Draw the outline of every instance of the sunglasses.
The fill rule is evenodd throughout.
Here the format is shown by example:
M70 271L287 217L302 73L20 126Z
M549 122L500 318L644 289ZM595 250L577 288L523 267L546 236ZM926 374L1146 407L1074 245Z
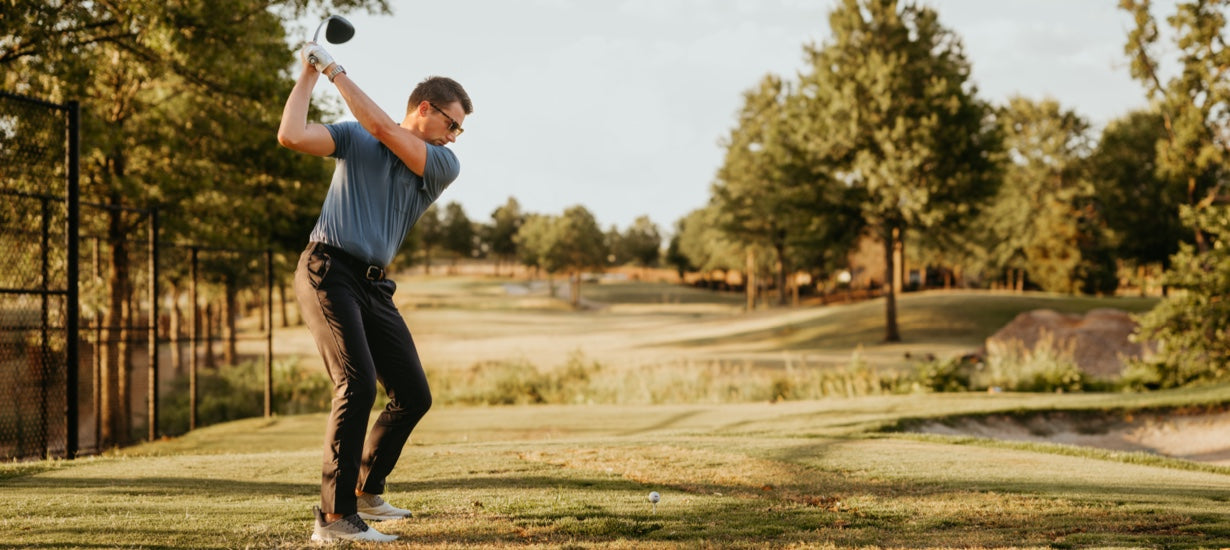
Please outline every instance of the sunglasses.
M448 129L452 134L454 138L459 137L464 131L460 124L455 121L454 119L433 103L429 102L429 105L447 119L450 123Z

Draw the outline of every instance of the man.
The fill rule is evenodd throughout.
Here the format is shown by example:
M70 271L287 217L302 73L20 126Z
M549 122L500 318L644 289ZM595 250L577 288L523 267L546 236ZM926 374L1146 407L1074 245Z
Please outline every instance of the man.
M295 289L305 320L314 337L334 386L331 412L326 431L320 507L316 508L312 541L391 541L398 537L378 532L363 521L408 518L411 512L385 503L379 495L414 427L431 406L431 394L413 340L391 298L396 286L384 272L411 227L459 173L458 159L444 146L455 141L473 105L463 87L449 78L431 77L418 84L411 94L402 123L395 123L351 79L322 47L311 42L300 51L305 64L286 103L277 136L280 144L293 150L338 160L319 218L296 268ZM357 122L323 125L306 122L311 93L321 73L335 85ZM378 380L391 400L367 436L366 431Z

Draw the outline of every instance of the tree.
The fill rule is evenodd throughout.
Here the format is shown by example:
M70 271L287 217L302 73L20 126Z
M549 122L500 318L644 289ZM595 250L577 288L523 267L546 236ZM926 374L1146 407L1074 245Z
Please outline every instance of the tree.
M719 224L731 239L746 246L749 280L755 280L760 267L773 269L778 305L787 304L788 274L800 268L823 273L848 252L862 228L849 188L834 178L828 156L811 154L804 137L809 98L800 93L792 93L789 86L775 75L766 75L756 87L746 92L738 124L725 141L726 154L713 186L714 199L720 213ZM754 303L757 284L748 286L750 308ZM757 253L761 249L771 252L771 256Z
M1179 387L1194 382L1223 380L1230 377L1230 302L1224 298L1230 295L1230 207L1223 204L1199 209L1185 205L1182 209L1183 220L1189 225L1204 228L1209 245L1202 253L1191 244L1183 242L1172 260L1173 268L1164 275L1164 282L1175 290L1152 310L1140 317L1137 338L1142 341L1159 343L1152 358L1135 363L1124 376L1140 385L1153 388Z
M604 265L611 266L623 265L629 261L624 245L624 236L620 231L616 225L612 224L604 234L604 244L608 253Z
M441 219L441 238L443 248L451 253L453 259L452 264L455 268L458 259L471 257L474 250L474 240L476 233L472 224L460 203L453 201L445 205L445 211Z
M519 260L522 264L535 270L544 269L544 263L550 243L551 235L555 222L553 217L540 214L527 214L514 237Z
M682 231L684 219L676 220L674 233L672 235L665 253L664 260L668 265L674 268L680 281L684 281L686 273L698 269L689 260L687 256L682 252L680 235Z
M652 267L657 265L661 255L662 237L656 224L647 216L638 216L622 235L621 240L622 254L638 265L645 267Z
M829 16L833 39L823 45L808 47L812 71L802 76L801 94L808 99L807 121L808 149L834 162L836 178L851 188L861 206L862 219L883 244L889 280L894 279L894 257L899 254L905 231L959 231L967 226L980 207L997 190L996 156L1000 144L989 106L977 99L960 38L940 24L935 10L912 3L901 4L895 0L843 0ZM896 284L886 283L885 341L898 341Z
M1109 123L1103 131L1090 162L1091 179L1094 184L1099 211L1113 235L1114 256L1130 264L1138 265L1157 264L1168 270L1171 257L1185 238L1190 240L1192 232L1184 227L1178 213L1187 196L1180 187L1158 177L1156 145L1164 136L1164 124L1161 114L1155 111L1136 111Z
M675 238L679 255L694 269L705 275L706 284L712 283L712 274L716 271L743 270L744 264L743 246L731 240L725 231L719 228L717 221L720 215L717 205L711 201L707 206L694 210L677 222L678 229Z
M105 216L82 220L83 230L105 235L110 259L104 324L109 327L129 326L128 294L132 288L127 237L143 221L130 208L158 208L162 213L164 242L187 240L207 245L249 247L286 244L288 232L304 221L299 209L318 208L319 198L305 204L285 200L308 198L300 186L323 186L323 160L304 159L278 147L273 139L284 100L293 83L286 70L291 59L282 17L302 16L310 3L303 0L241 0L233 2L50 2L20 0L8 3L0 28L0 67L4 67L3 88L57 102L74 99L82 102L81 201L107 205ZM131 400L125 391L132 361L120 346L107 345L103 353L101 447L128 441L130 429L124 409ZM341 14L363 6L388 12L386 0L339 0L311 4ZM278 207L294 223L271 222L268 214ZM120 334L107 334L107 342L122 341Z
M496 274L498 275L500 262L513 260L518 254L515 237L525 218L518 203L515 198L509 197L508 202L491 213L492 224L489 228L487 239L496 262Z
M1132 75L1144 85L1149 98L1159 106L1165 132L1157 145L1157 168L1159 176L1178 185L1185 192L1187 205L1199 210L1212 206L1221 196L1227 183L1227 155L1230 149L1230 57L1226 36L1227 12L1230 0L1197 0L1178 3L1167 21L1173 29L1179 56L1179 74L1164 83L1159 70L1160 60L1155 50L1160 36L1149 0L1120 0L1120 7L1134 16L1135 26L1129 33L1124 50L1130 58ZM1197 251L1204 252L1209 246L1202 227L1193 227ZM1197 214L1187 218L1194 221L1208 218Z
M424 263L424 272L430 274L433 250L443 245L444 237L444 228L436 203L429 207L423 214L411 230L412 236L408 240L416 243L422 247Z
M1093 274L1115 271L1100 264L1107 257L1098 253L1107 239L1099 227L1101 220L1093 206L1094 188L1087 176L1087 161L1091 151L1087 122L1072 111L1063 109L1055 100L1034 101L1015 96L998 113L1008 159L1003 185L983 217L987 247L991 252L991 264L1002 272L1017 270L1027 274L1031 281L1047 291L1069 293L1095 287ZM1018 275L1015 279L1019 284L1024 278Z
M1165 386L1181 385L1193 381L1226 378L1230 371L1230 315L1225 298L1230 290L1230 202L1230 166L1226 166L1230 143L1230 51L1226 48L1228 0L1197 0L1175 4L1175 13L1166 19L1173 29L1178 52L1179 74L1164 83L1159 73L1159 59L1154 49L1160 36L1148 0L1121 0L1120 6L1134 16L1136 25L1130 32L1124 49L1132 60L1132 72L1160 108L1165 134L1157 143L1157 173L1160 178L1178 186L1186 198L1179 215L1194 237L1194 245L1181 244L1163 281L1181 292L1172 292L1160 305L1140 319L1139 337L1158 342L1155 383Z
M545 264L549 272L565 272L571 276L570 301L573 307L580 307L580 289L583 273L592 270L601 270L605 265L609 252L605 242L604 235L595 218L585 207L578 205L565 210L561 217L556 219L555 225L550 235Z
M568 208L560 217L532 214L527 216L517 235L516 240L523 264L532 267L540 268L549 274L564 273L570 275L570 303L575 307L579 307L581 277L584 272L591 270L601 270L606 264L608 252L604 234L592 214L581 205Z

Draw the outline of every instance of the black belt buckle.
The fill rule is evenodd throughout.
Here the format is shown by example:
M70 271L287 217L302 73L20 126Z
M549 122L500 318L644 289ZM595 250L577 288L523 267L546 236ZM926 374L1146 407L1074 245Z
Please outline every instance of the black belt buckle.
M365 275L368 280L375 281L379 281L384 279L385 274L383 269L377 266L373 265L368 265Z

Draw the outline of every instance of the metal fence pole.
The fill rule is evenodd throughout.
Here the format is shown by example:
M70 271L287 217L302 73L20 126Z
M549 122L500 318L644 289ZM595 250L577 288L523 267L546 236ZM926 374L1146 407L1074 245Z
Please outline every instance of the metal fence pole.
M50 251L51 241L50 237L51 199L41 198L41 243L40 266L42 290L40 298L41 312L38 362L40 366L40 414L38 422L39 446L42 450L43 456L50 456L50 401L51 381L54 371L51 359L49 326L50 322Z
M194 246L191 248L190 269L190 299L191 303L190 334L189 391L189 431L195 430L197 423L197 390L198 356L197 346L199 337L198 277L198 247Z
M149 313L148 347L149 351L148 402L148 441L154 441L158 435L158 371L159 367L158 346L158 263L157 259L158 239L158 209L150 209L148 228L149 251L148 255L149 269L149 300L150 304Z
M266 350L265 373L265 397L264 416L267 418L272 416L273 385L272 381L273 375L272 365L273 361L273 252L270 248L265 250L265 268L266 282L265 305L262 312L266 321Z
M79 449L79 403L78 386L80 328L79 323L80 308L79 301L79 148L80 106L77 101L68 101L67 106L67 124L66 241L67 256L66 285L66 362L67 366L66 387L66 458L75 459Z

